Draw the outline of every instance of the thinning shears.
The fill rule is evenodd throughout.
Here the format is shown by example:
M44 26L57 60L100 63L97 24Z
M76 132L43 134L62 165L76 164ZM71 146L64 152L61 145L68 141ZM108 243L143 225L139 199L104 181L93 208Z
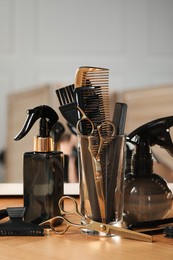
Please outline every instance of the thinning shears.
M89 119L81 108L77 106L77 108L81 114L81 119L77 121L77 126L76 126L78 134L83 137L88 139L88 149L90 153L92 159L94 172L94 177L97 196L99 205L102 222L106 222L106 221L105 198L103 184L103 175L101 163L101 152L103 151L103 147L107 145L109 140L114 137L116 132L114 124L110 121L108 120L104 121L99 125L97 125L95 130L95 128L93 122ZM85 122L87 126L87 133L85 134L83 133L82 124Z
M58 206L59 204L60 211L62 215L71 215L73 214L78 216L80 220L80 223L73 222L68 219L64 216L57 216L41 223L39 224L43 227L49 225L51 229L54 232L59 235L63 234L71 227L75 227L81 230L90 230L108 235L117 235L126 238L143 241L148 242L152 242L152 236L145 234L139 233L134 231L119 227L117 227L110 225L94 221L88 217L82 215L78 208L78 203L75 199L75 198L68 196L63 196L59 201ZM68 200L67 199L71 201L73 206L71 210L66 210L65 207L65 200Z

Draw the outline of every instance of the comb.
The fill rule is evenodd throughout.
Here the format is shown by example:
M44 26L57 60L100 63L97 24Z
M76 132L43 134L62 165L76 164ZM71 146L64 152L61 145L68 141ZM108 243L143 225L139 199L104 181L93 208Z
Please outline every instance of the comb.
M15 207L11 208L7 208L7 212L10 219L10 220L4 223L0 224L0 236L43 236L44 234L44 228L35 224L29 223L27 223L22 220L24 216L25 211L25 207Z
M112 120L114 124L116 129L116 133L117 135L121 135L124 134L125 125L127 112L127 104L125 103L116 102L115 104L113 118Z
M114 199L121 194L120 188L124 176L120 176L121 172L123 175L124 157L125 138L123 138L125 126L127 110L127 104L125 103L116 102L115 104L112 122L113 122L114 125L116 130L116 141L112 143L111 147L110 148L110 155L109 153L110 158L108 159L109 167L109 174L108 191L107 193L108 195L106 199L107 211L106 213L108 222L110 222L115 214L115 212L121 212L120 208L122 203L118 203L119 199ZM119 218L119 216L115 216L115 218ZM115 202L117 202L116 206Z
M102 123L110 120L109 101L109 70L106 68L83 66L77 69L75 77L75 96L76 104L83 110L85 114L93 123L95 127L94 136L96 136L95 143L92 147L92 154L95 156L97 153L99 145L99 137L97 127ZM105 124L102 130L102 135L109 136L110 127ZM90 125L88 129L87 124L82 127L82 132L87 135L90 133ZM105 158L105 149L102 148L101 157ZM105 165L102 165L103 173L105 170ZM83 89L82 92L79 90Z
M108 75L109 70L106 68L94 67L86 66L82 66L78 68L75 75L75 87L77 88L83 86L91 85L94 86L98 86L99 83L99 86L107 86L108 88L108 84L109 74Z
M75 97L76 103L83 111L88 118L93 122L95 130L93 134L96 137L89 140L92 144L90 147L90 152L92 159L97 155L98 150L100 141L99 138L97 127L98 126L105 121L110 120L109 101L109 70L105 68L83 66L78 68L76 72L75 79ZM99 205L101 216L105 215L104 208L100 205L103 205L104 192L104 188L105 184L103 182L103 187L99 187L99 189L103 195L102 198L102 203ZM86 122L82 127L82 133L86 135L90 134L90 125L88 129L88 126ZM102 174L103 180L106 179L105 166L106 165L102 165ZM108 132L109 130L105 124L102 135L109 135ZM105 153L105 148L101 152L101 157L104 157ZM97 163L94 159L93 163L96 167L93 168L97 169ZM97 185L98 186L95 179L95 189ZM90 182L86 183L89 187ZM98 193L97 195L98 199L100 196ZM96 200L95 196L92 200ZM102 220L106 218L102 217ZM95 171L94 175L97 173ZM87 180L89 181L89 176Z
M76 105L74 99L74 84L72 84L67 86L56 90L56 93L60 104L59 109L63 117L66 119L68 123L75 127L76 127L77 121L77 114Z
M82 66L77 69L75 76L75 99L78 106L83 110L87 117L89 117L92 122L96 126L100 125L103 122L110 119L109 104L109 70L105 68ZM81 94L80 89L81 87L85 87L85 92L84 90ZM97 131L95 131L95 135L97 135Z

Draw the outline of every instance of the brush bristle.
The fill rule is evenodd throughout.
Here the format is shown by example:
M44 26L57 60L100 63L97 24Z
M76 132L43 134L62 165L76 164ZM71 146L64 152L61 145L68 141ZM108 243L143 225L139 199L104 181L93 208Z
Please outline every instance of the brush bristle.
M74 102L74 84L70 85L67 86L56 90L56 92L60 105L61 106Z

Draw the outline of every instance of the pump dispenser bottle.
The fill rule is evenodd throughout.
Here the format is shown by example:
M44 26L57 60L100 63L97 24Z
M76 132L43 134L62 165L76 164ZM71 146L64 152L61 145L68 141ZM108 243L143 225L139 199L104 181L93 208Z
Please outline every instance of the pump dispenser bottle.
M165 117L150 122L138 128L134 131L128 136L127 140L135 145L135 149L133 153L131 163L131 167L132 171L126 174L125 178L124 199L124 219L126 223L131 224L147 221L162 219L166 217L171 210L172 202L172 193L167 184L166 180L157 174L153 172L153 155L151 151L151 146L157 144L164 148L173 156L173 146L171 138L169 133L169 129L173 124L173 117Z
M59 118L56 112L49 106L44 105L27 110L28 116L22 129L18 135L13 140L19 140L23 138L30 130L36 121L40 118L39 127L39 135L34 138L34 148L32 152L28 152L24 153L23 164L23 173L24 195L24 205L26 208L24 219L27 222L38 224L48 219L60 214L58 206L58 201L63 195L63 186L64 156L62 152L52 150L54 146L52 137L50 135L51 130L57 122Z

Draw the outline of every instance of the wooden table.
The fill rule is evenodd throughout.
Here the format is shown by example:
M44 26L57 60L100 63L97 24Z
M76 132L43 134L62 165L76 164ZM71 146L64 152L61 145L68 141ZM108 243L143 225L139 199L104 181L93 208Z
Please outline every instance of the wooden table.
M41 259L39 260L56 259L60 260L69 259L79 260L109 259L126 260L137 259L141 260L142 259L156 260L163 259L169 260L173 259L173 239L164 237L164 235L153 235L154 241L153 243L143 242L121 238L117 236L113 237L97 237L81 234L79 230L75 229L71 229L65 235L56 235L50 231L51 232L45 232L45 235L41 237L18 236L6 237L4 236L0 237L0 259L6 260L10 259L27 259L32 260ZM23 201L22 197L0 197L0 208L23 206Z

